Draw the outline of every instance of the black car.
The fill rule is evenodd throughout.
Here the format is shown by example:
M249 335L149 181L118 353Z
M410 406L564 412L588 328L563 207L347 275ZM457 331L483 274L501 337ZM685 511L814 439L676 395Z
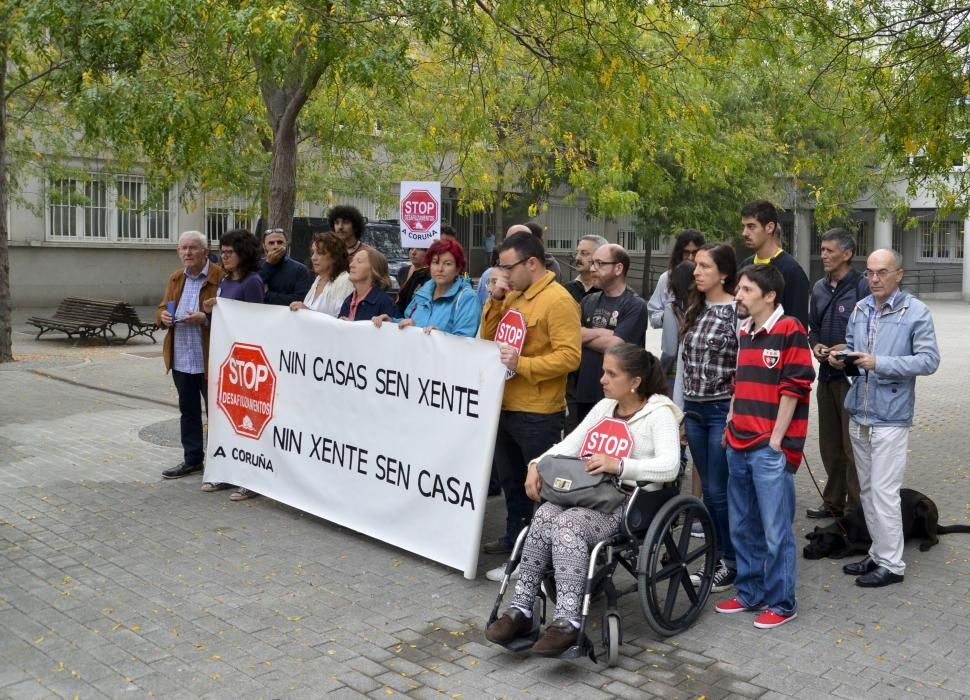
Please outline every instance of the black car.
M406 272L410 264L408 252L400 245L400 228L398 220L377 220L367 222L362 240L382 253L387 258L392 287L395 291L399 286L400 275Z

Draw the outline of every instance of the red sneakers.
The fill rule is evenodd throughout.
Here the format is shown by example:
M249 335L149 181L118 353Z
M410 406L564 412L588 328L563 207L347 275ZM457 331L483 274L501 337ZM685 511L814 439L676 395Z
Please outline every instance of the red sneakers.
M767 610L757 617L754 622L754 627L761 629L770 629L784 624L796 618L798 612L794 612L787 616L779 615L773 611Z
M739 602L737 598L733 598L720 601L715 605L716 612L726 614L731 614L743 612L756 612L768 609L766 605L752 607L748 607Z

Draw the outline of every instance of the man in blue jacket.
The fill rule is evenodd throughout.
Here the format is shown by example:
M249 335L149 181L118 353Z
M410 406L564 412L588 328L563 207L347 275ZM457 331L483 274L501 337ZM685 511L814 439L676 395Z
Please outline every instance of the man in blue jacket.
M905 471L909 432L913 418L916 376L933 374L939 366L940 358L931 314L925 304L898 287L903 277L902 257L892 249L879 249L868 257L866 274L872 293L857 303L849 321L846 337L847 356L830 353L829 362L836 370L845 367L844 358L852 366L849 373L859 372L846 397L846 409L850 417L850 433L861 490L861 499L866 522L872 541L868 556L861 561L843 566L844 573L856 576L856 584L863 587L880 587L903 581L905 565L902 559L904 542L899 494Z
M302 263L288 256L288 243L286 232L281 227L264 231L263 244L265 256L261 264L259 273L264 283L264 303L287 306L294 301L303 301L313 283L313 277Z
M856 245L854 238L843 228L828 230L821 238L821 259L826 275L813 286L809 310L809 342L815 357L820 363L816 395L818 411L819 450L827 478L820 506L806 511L809 518L841 517L843 513L860 507L859 486L849 432L849 419L845 409L845 399L849 389L849 382L844 371L835 369L827 363L828 354L845 349L846 330L849 318L858 301L870 295L866 278L851 267Z

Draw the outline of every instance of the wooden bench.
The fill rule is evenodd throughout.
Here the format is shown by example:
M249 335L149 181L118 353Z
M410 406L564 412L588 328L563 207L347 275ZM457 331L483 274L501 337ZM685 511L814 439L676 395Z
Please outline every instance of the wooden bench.
M128 333L126 338L121 342L126 342L136 336L150 337L153 343L158 343L153 334L157 327L155 321L147 322L142 321L134 307L126 302L120 302L112 319L114 323L125 324L128 328Z
M125 342L136 335L143 335L152 338L153 342L157 342L152 334L156 324L142 322L134 308L127 303L115 300L104 300L69 297L63 300L52 317L30 317L26 323L39 328L37 340L45 333L52 331L64 332L71 340L76 334L79 339L89 337L100 337L108 344L117 336L112 327L115 323L128 325L128 335L121 342Z

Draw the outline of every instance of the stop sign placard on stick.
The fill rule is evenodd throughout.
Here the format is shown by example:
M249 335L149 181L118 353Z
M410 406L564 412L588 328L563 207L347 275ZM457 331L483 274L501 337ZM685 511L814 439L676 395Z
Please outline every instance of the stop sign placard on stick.
M526 331L526 323L523 315L517 309L509 309L502 318L497 327L494 340L498 343L504 343L514 348L517 352L521 354L525 339ZM511 369L506 369L506 381L515 375L515 371Z
M406 181L401 183L400 209L401 235L401 245L406 248L427 248L440 237L441 209L441 191L440 182L426 182Z
M233 344L227 357L220 367L218 382L218 392L217 403L238 435L258 440L271 419L274 411L276 376L271 364L261 346L237 342Z
M633 443L632 436L629 431L626 422L613 418L603 418L588 431L584 439L580 454L584 456L591 454L602 454L619 459L628 457L632 451Z

